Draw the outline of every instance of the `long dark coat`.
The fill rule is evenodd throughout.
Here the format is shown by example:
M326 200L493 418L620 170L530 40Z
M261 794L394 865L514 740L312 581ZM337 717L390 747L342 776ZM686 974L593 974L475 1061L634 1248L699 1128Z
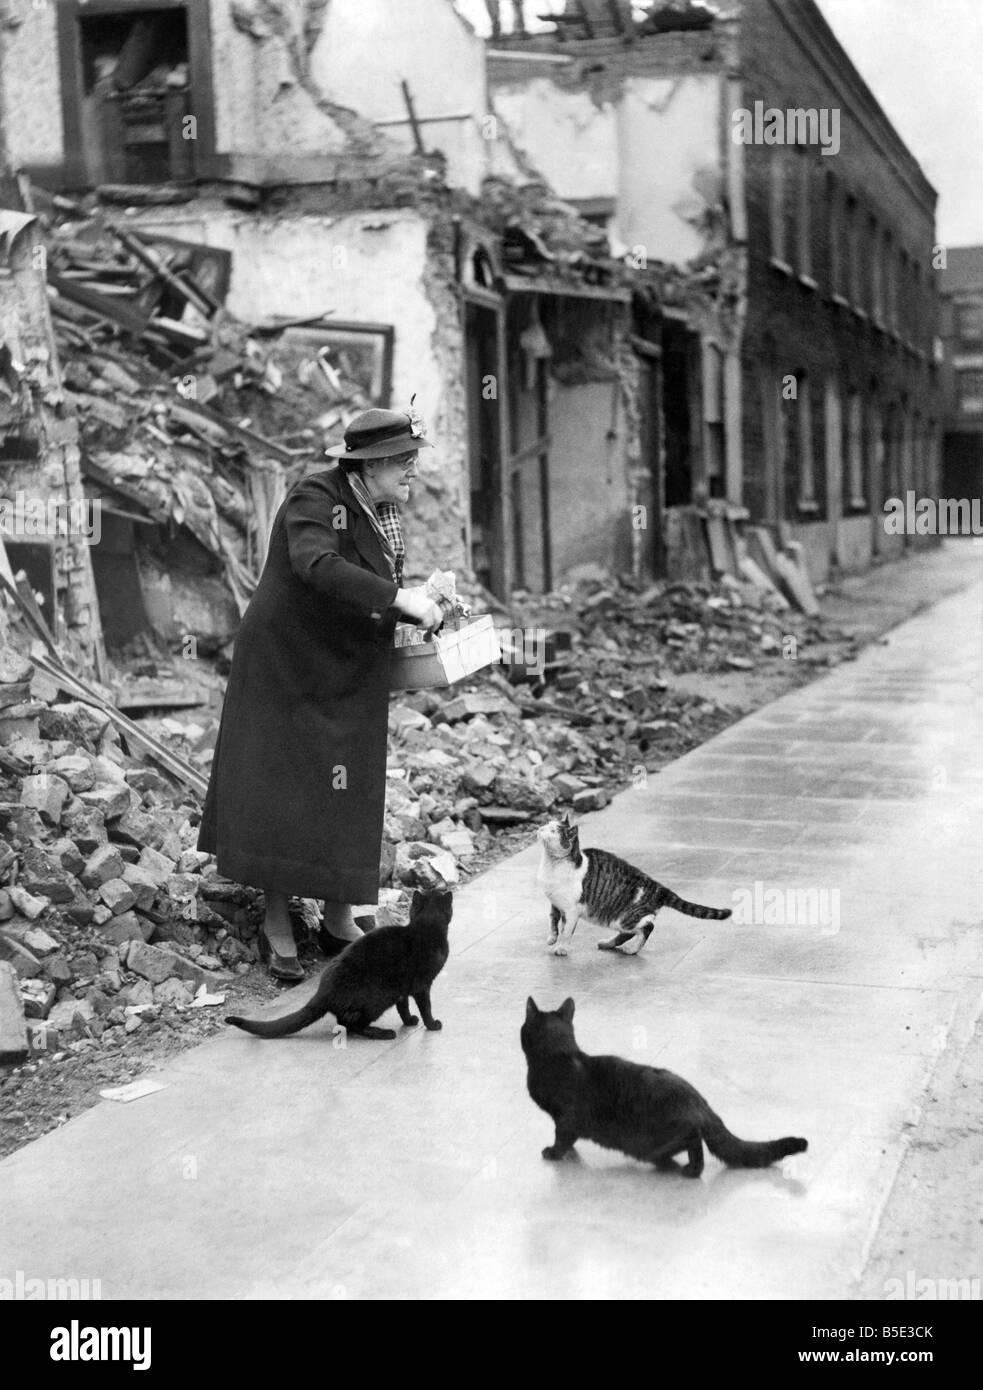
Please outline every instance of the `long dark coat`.
M273 523L266 565L238 633L198 840L198 848L216 854L219 872L235 881L266 889L342 903L376 903L384 809L390 651L397 615L392 606L397 590L380 543L342 471L337 467L304 478L289 491Z

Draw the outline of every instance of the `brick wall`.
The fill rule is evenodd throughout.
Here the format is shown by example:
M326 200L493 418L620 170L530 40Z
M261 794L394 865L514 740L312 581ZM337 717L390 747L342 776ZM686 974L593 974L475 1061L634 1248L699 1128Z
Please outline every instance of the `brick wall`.
M863 408L863 474L868 513L880 514L882 500L903 483L937 496L932 436L939 428L940 410L932 347L936 329L934 191L839 47L811 0L743 0L740 45L743 108L810 108L840 111L839 152L823 156L816 144L796 150L777 145L744 145L748 224L748 301L743 360L745 502L754 514L820 528L827 517L826 457L830 390L838 398L845 423L850 392L859 392ZM798 508L800 478L792 470L779 477L782 443L781 413L795 408L781 401L781 378L792 375L811 398L816 510ZM772 166L784 157L790 172L779 201L786 228L785 268L773 265ZM856 200L858 271L851 289L843 209L847 198ZM897 323L893 332L885 304L888 282L885 262L896 279ZM800 179L807 180L810 215L804 244L800 236ZM844 456L843 517L862 516L864 509L852 506ZM885 478L878 480L877 434L887 427Z

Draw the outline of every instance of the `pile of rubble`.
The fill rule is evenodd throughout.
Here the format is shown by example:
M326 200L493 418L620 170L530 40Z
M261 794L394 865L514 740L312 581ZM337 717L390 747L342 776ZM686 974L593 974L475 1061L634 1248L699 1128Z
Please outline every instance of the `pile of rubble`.
M61 699L50 677L10 647L0 649L0 941L0 1060L14 1060L28 1049L52 1057L60 1050L113 1045L157 1018L161 1010L210 1001L212 987L248 969L256 951L246 943L256 930L255 893L219 879L208 857L195 849L198 803L193 794L174 786L152 763L127 755L113 719L91 703ZM17 1011L22 1008L28 1024L17 1039ZM20 1000L11 997L15 977Z
M834 637L818 618L797 614L777 595L726 577L717 584L657 584L646 589L599 574L543 598L519 600L512 619L521 625L501 632L504 660L465 686L395 695L390 707L390 747L377 924L406 921L411 890L440 878L452 885L486 864L501 831L529 835L548 813L600 810L614 791L701 742L741 713L673 682L680 674L742 672L792 658L807 666L815 644ZM255 962L262 894L221 878L212 859L195 849L201 790L165 773L119 719L80 698L67 699L56 679L8 646L0 652L0 964L8 996L16 974L30 1047L51 1057L59 1048L112 1047L166 1011L191 1007ZM207 770L218 719L205 710L143 720L132 725L186 757L189 769ZM314 929L318 917L313 903L300 902L297 920Z

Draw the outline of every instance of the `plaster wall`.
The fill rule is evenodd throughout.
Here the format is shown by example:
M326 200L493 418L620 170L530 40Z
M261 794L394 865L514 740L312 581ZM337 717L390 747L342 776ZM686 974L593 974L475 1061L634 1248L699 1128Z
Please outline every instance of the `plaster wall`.
M494 104L515 145L563 198L609 198L615 200L614 234L626 248L642 247L647 258L683 264L705 249L707 211L722 197L723 177L720 155L720 78L716 74L626 77L612 100L583 88L568 88L545 76L495 85Z
M332 318L390 324L395 328L391 407L406 409L413 394L436 448L421 451L418 483L405 519L409 568L462 567L466 442L459 376L464 351L455 350L460 330L453 301L440 299L441 258L428 253L429 223L412 211L360 213L333 218L309 216L281 218L239 214L219 205L148 219L160 232L228 249L233 255L231 287L227 302L230 313L248 323L310 312Z
M15 25L5 24L0 51L0 119L11 165L15 168L25 164L59 164L64 158L60 80L58 67L55 4L46 2L35 7L31 0L14 0L11 17L20 21Z
M441 150L448 156L450 181L476 193L488 164L488 149L479 126L488 106L483 43L443 0L335 0L326 11L324 28L310 56L310 76L329 101L351 108L370 121L399 120L402 124L383 127L384 135L398 149L413 149L413 139L400 82L407 80L418 118L467 117L422 125L424 146ZM211 0L216 116L216 143L219 154L317 156L339 152L344 142L337 127L299 82L283 40L272 32L256 37L235 25L228 0ZM277 5L296 20L304 6L290 6L279 0Z
M569 569L587 562L597 562L617 573L631 569L631 505L626 458L626 431L622 409L620 381L610 380L566 386L555 382L550 403L551 452L550 457L550 507L555 584Z
M642 246L648 258L682 265L699 254L706 243L705 223L708 211L722 197L723 177L719 148L720 81L716 74L701 76L628 78L618 110L618 187L617 234L629 247Z

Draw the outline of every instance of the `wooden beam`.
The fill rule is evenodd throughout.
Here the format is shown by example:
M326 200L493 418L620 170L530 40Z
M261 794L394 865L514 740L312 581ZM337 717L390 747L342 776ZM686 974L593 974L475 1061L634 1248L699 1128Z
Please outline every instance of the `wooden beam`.
M401 79L401 86L410 124L412 129L416 151L420 156L425 156L426 150L424 145L419 121L416 114L410 89L406 79Z

